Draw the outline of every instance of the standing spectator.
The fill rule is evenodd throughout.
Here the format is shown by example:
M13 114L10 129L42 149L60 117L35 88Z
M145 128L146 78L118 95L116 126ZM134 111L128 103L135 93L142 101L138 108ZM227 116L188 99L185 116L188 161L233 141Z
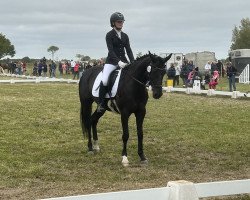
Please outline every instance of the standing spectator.
M175 78L176 72L175 67L173 62L172 64L171 62L170 67L167 71L168 80L173 80L173 86L175 86Z
M73 75L74 72L74 67L76 63L75 61L71 60L70 67L71 65L71 71Z
M38 72L38 65L36 60L33 66L33 70L32 74L33 76L37 76Z
M217 63L216 62L212 62L211 65L211 75L213 75L214 71L217 70L218 70L217 67Z
M43 76L46 77L47 77L47 73L48 69L46 62L44 62L43 65Z
M58 66L60 77L64 76L63 75L63 66L61 62L60 61Z
M190 74L191 70L192 72L195 67L193 63L194 62L190 60L189 62L188 60L188 68Z
M21 75L22 73L22 65L20 60L17 64L17 66L16 71L17 69L16 74Z
M80 63L79 72L79 79L80 79L83 73L84 69L84 64L82 63Z
M42 73L43 67L43 61L41 59L38 65L38 76L40 77Z
M177 63L176 62L175 72L176 70L175 77L175 84L179 86L179 78L181 70L181 68L179 64ZM175 85L174 84L174 86L175 86Z
M189 69L188 71L188 65L187 61L184 61L182 66L181 69L180 77L182 78L183 82L183 87L187 87L187 83L186 85L187 82Z
M52 60L51 67L51 77L54 78L56 77L56 63L53 61Z
M235 78L237 70L232 64L231 62L228 62L226 66L227 66L227 76L229 80L229 91L232 92L232 86L235 92L236 91Z
M224 72L223 68L223 64L219 59L217 63L216 66L217 64L217 69L220 75L220 76L224 77L224 73L223 70Z
M79 62L76 62L76 63L74 67L74 74L73 78L74 80L76 76L78 80L79 76L79 69L80 65Z
M205 66L204 65L205 73L209 73L210 75L211 71L211 62L209 60Z

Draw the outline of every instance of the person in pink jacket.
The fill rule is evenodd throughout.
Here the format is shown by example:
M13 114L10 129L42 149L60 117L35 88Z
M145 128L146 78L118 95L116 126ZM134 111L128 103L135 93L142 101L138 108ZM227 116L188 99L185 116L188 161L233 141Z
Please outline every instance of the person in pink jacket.
M209 84L209 88L212 89L216 89L216 84L217 86L219 78L219 74L218 70L216 70L213 72L213 76L212 76L210 81Z

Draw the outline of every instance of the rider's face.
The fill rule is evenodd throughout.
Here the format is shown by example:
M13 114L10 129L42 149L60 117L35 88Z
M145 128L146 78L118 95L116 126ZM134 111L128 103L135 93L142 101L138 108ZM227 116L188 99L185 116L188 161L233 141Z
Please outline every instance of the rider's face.
M120 20L122 21L115 21L115 27L118 29L122 29L124 21Z

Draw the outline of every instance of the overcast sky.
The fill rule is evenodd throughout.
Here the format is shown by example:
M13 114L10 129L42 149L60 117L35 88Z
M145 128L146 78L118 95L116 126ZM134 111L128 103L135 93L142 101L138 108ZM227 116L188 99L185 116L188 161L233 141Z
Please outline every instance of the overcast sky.
M0 0L0 30L12 43L15 46L16 54L15 58L21 58L27 56L31 58L52 57L47 51L48 47L53 45L59 47L59 51L54 56L59 59L75 59L76 54L88 55L92 58L99 58L107 56L107 50L105 38L106 34L111 28L109 22L110 15L114 12L118 11L124 14L125 20L123 31L129 35L131 46L135 57L138 52L147 53L148 50L156 54L168 52L183 53L206 51L211 51L215 53L217 59L226 58L231 44L232 31L235 25L239 27L241 18L250 17L250 0L140 0L136 1L122 0L35 0Z

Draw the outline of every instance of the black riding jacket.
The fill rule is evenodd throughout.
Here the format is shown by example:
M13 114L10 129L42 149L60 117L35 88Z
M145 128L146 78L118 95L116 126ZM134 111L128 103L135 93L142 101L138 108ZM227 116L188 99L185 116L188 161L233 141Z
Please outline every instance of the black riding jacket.
M125 50L126 48L126 52L131 63L132 61L133 63L134 59L133 53L131 49L128 35L125 33L121 32L121 40L114 29L113 29L107 33L106 36L106 41L108 49L108 56L106 60L106 64L108 64L117 65L120 60L123 62L129 63L125 55Z

